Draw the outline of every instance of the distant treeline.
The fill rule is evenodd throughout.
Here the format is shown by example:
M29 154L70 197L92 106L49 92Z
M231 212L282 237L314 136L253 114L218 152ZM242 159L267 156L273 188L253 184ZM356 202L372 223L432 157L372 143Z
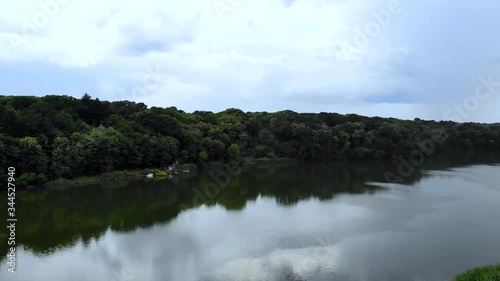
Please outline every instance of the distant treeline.
M0 165L4 171L1 177L6 176L8 167L15 167L17 182L26 185L37 185L56 178L72 178L85 175L94 175L119 170L156 167L160 168L175 162L200 164L215 161L226 161L260 157L273 158L280 157L311 160L373 159L408 157L414 150L427 153L473 150L491 150L500 151L500 124L457 123L449 121L400 120L392 118L366 117L354 114L320 113L298 113L287 110L274 113L260 112L244 112L238 109L230 109L217 113L202 111L187 113L174 107L163 108L155 107L147 108L146 104L127 101L108 102L92 98L86 93L81 99L65 96L32 97L28 96L0 96Z

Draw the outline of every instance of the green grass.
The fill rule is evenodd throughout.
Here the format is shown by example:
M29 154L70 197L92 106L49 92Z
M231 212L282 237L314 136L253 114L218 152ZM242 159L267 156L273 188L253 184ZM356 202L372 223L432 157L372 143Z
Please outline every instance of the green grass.
M489 266L476 268L467 271L467 272L460 274L456 277L455 281L500 281L500 264L496 265Z
M149 174L150 173L154 175L156 177L164 177L168 176L168 172L162 170L156 169L148 169L144 171Z

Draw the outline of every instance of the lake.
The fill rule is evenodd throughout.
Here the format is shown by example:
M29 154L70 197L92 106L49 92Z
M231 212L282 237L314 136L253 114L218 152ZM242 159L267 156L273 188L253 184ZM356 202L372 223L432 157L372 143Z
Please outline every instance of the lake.
M16 227L17 257L16 274L8 273L5 255L0 266L0 280L103 281L161 281L262 280L271 281L298 280L317 281L328 280L353 281L451 280L454 275L472 267L500 263L500 155L482 155L435 156L405 176L403 183L386 183L387 172L398 173L398 163L389 161L325 162L319 163L301 162L285 165L234 167L233 172L207 171L191 176L157 181L153 179L76 187L61 187L18 193L16 204L18 221ZM3 253L7 253L7 242L3 240L0 247Z

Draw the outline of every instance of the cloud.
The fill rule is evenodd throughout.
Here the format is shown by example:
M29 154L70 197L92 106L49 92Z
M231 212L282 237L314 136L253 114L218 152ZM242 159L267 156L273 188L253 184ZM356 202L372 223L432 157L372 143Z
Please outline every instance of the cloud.
M89 92L99 98L141 100L152 106L174 106L186 110L222 110L226 107L237 107L246 110L270 111L286 107L296 111L336 111L406 118L441 119L446 108L460 102L474 91L478 77L492 72L499 59L497 53L500 43L495 35L500 30L491 21L500 5L486 0L458 4L448 0L425 1L369 0L338 1L328 0L273 0L269 1L190 0L166 3L159 0L125 3L114 0L105 3L92 0L85 2L70 0L31 0L7 5L0 13L0 65L13 66L24 79L34 81L28 86L2 74L0 91L9 94L26 94L42 95L54 92L77 93ZM132 89L140 87L148 68L161 67L164 83L140 95ZM54 81L53 76L66 71L79 74L65 77L68 81L47 84L42 81ZM483 121L494 121L499 117L492 113L473 118ZM47 14L47 20L40 25L41 13ZM394 5L400 5L397 13L390 12ZM55 8L47 10L47 3L52 3ZM385 111L375 112L370 108L379 108Z

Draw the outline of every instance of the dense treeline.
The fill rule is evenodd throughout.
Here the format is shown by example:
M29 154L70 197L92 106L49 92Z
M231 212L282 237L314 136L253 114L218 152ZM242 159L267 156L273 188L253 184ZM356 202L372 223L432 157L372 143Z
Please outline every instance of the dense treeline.
M108 102L93 98L86 94L80 99L66 96L33 97L29 96L0 96L0 165L4 167L15 166L20 183L34 185L59 177L70 178L85 175L93 175L117 170L155 167L160 168L177 161L184 163L205 163L211 161L222 161L237 160L243 157L282 157L313 160L368 159L377 159L407 156L415 149L423 149L419 145L434 138L437 132L444 136L441 141L433 143L433 152L480 149L500 151L500 124L457 123L448 121L400 120L392 118L366 117L353 114L320 113L314 114L283 111L272 113L262 112L246 113L237 109L230 109L217 113L202 111L187 113L174 107L163 108L155 107L147 108L146 104L127 101Z

